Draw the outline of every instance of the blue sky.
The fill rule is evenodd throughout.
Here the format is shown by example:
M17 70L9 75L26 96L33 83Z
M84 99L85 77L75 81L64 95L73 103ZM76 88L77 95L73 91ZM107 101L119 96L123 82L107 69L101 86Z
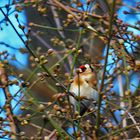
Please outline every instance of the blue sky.
M5 18L1 11L0 12L0 28L2 28L2 30L0 30L0 52L6 50L7 50L10 55L14 55L15 58L16 56L17 61L10 61L10 57L9 59L10 63L15 66L19 69L24 69L28 64L28 55L26 54L21 54L19 51L20 48L24 48L25 47L24 45L15 32L10 24L9 23L7 27L5 23ZM10 13L9 17L12 22L17 30L20 34L23 34L21 30L18 28L18 24L16 20L15 15L18 12L15 12L15 6L10 6L10 8L9 13ZM27 20L25 11L18 13L19 16L19 20L22 25L24 23L27 24ZM9 90L12 95L13 95L18 91L20 87L15 85L11 85L13 86L9 86ZM1 88L0 89L1 98L0 103L0 107L4 107L3 106L5 103L5 97ZM17 97L15 99L11 101L12 107L14 107L15 106L17 102L20 98L22 94L23 93L19 92ZM2 7L6 5L7 4L13 2L10 0L0 0L0 7ZM19 112L19 106L20 108L19 104L14 110L15 115L16 114ZM5 118L5 112L3 110L0 114L0 116ZM12 80L16 79L15 77L11 76L10 75L9 79ZM6 9L4 8L1 9L6 13ZM3 44L6 43L7 45L7 47ZM10 129L7 127L5 127L5 129ZM9 44L9 48L8 46ZM7 138L6 136L5 138ZM0 139L2 139L1 137ZM25 38L24 39L25 41Z
M11 63L17 67L17 68L22 69L26 66L27 66L28 58L27 60L28 56L27 54L21 54L19 51L20 48L24 48L24 45L15 32L9 23L8 22L8 26L7 27L4 20L4 16L0 11L0 27L4 30L0 30L0 49L1 47L0 51L5 50L7 50L11 55L15 55L16 58L18 62L14 61L13 63L11 60ZM16 28L19 33L22 34L23 34L21 30L18 28L18 24L16 20L15 15L18 12L15 12L15 6L10 6L10 10L9 13L11 13L9 16L10 19ZM25 11L23 11L17 14L19 14L19 21L22 23L20 24L24 23L27 24L27 20L26 16ZM1 7L8 3L8 0L0 0L0 7ZM6 43L12 47L14 48L7 47L1 43ZM6 9L4 8L3 9L3 10L6 14Z

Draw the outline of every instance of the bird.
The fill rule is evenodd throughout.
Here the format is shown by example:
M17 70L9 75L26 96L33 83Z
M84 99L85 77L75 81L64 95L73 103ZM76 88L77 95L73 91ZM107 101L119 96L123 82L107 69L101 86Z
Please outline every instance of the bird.
M97 104L98 100L98 91L96 90L97 82L97 75L92 65L90 64L85 64L83 65L82 65L78 68L77 73L74 77L70 86L70 90L69 90L72 95L70 93L69 100L70 101L72 108L72 115L74 115L76 111L79 111L80 115L79 113L80 116L84 115L85 112L89 109L95 107L95 101ZM77 125L76 127L77 122L75 120L74 124L76 124L73 126L66 122L66 126L65 129L68 134L72 136L75 131L77 131ZM78 109L79 107L78 105L80 105L80 110ZM83 134L84 134L84 132L80 132ZM90 118L90 119L94 120L91 118ZM94 114L93 115L95 118ZM78 100L79 99L81 100Z
M97 75L92 65L90 64L84 64L86 65L81 65L78 70L77 74L74 76L73 81L70 86L70 92L74 94L75 97L71 96L70 97L70 102L73 108L74 113L76 111L77 111L78 100L77 102L76 98L79 99L79 98L81 99L80 102L81 106L80 104L80 115L84 114L87 109L91 106L92 106L92 102L95 101L97 102L98 100L98 93L96 89L95 88L97 84Z

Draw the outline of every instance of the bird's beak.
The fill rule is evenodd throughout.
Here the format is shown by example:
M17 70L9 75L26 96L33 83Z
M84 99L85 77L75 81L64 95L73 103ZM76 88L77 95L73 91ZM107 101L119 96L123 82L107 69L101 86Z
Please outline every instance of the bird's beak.
M83 72L81 68L77 68L76 71L77 75L78 74Z

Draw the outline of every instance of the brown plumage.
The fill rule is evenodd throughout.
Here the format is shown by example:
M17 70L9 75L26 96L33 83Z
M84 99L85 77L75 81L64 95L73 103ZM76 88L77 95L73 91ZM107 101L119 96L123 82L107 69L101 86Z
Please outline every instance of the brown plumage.
M75 96L79 97L80 95L81 99L83 97L89 100L96 100L97 102L98 98L98 94L96 90L94 89L97 83L97 79L96 74L93 69L89 64L84 65L80 66L79 70L80 72L79 74L75 76L70 88L70 92L74 93L75 95ZM76 99L74 99L71 95L70 97L70 101L74 108L74 111L76 111L76 106L77 102ZM89 101L88 103L86 99L86 104L89 103Z

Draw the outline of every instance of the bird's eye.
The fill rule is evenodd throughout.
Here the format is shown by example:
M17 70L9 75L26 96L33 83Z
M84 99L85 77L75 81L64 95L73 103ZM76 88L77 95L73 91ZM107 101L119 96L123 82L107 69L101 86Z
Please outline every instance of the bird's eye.
M84 65L82 65L79 67L82 71L83 73L86 69L86 67Z

